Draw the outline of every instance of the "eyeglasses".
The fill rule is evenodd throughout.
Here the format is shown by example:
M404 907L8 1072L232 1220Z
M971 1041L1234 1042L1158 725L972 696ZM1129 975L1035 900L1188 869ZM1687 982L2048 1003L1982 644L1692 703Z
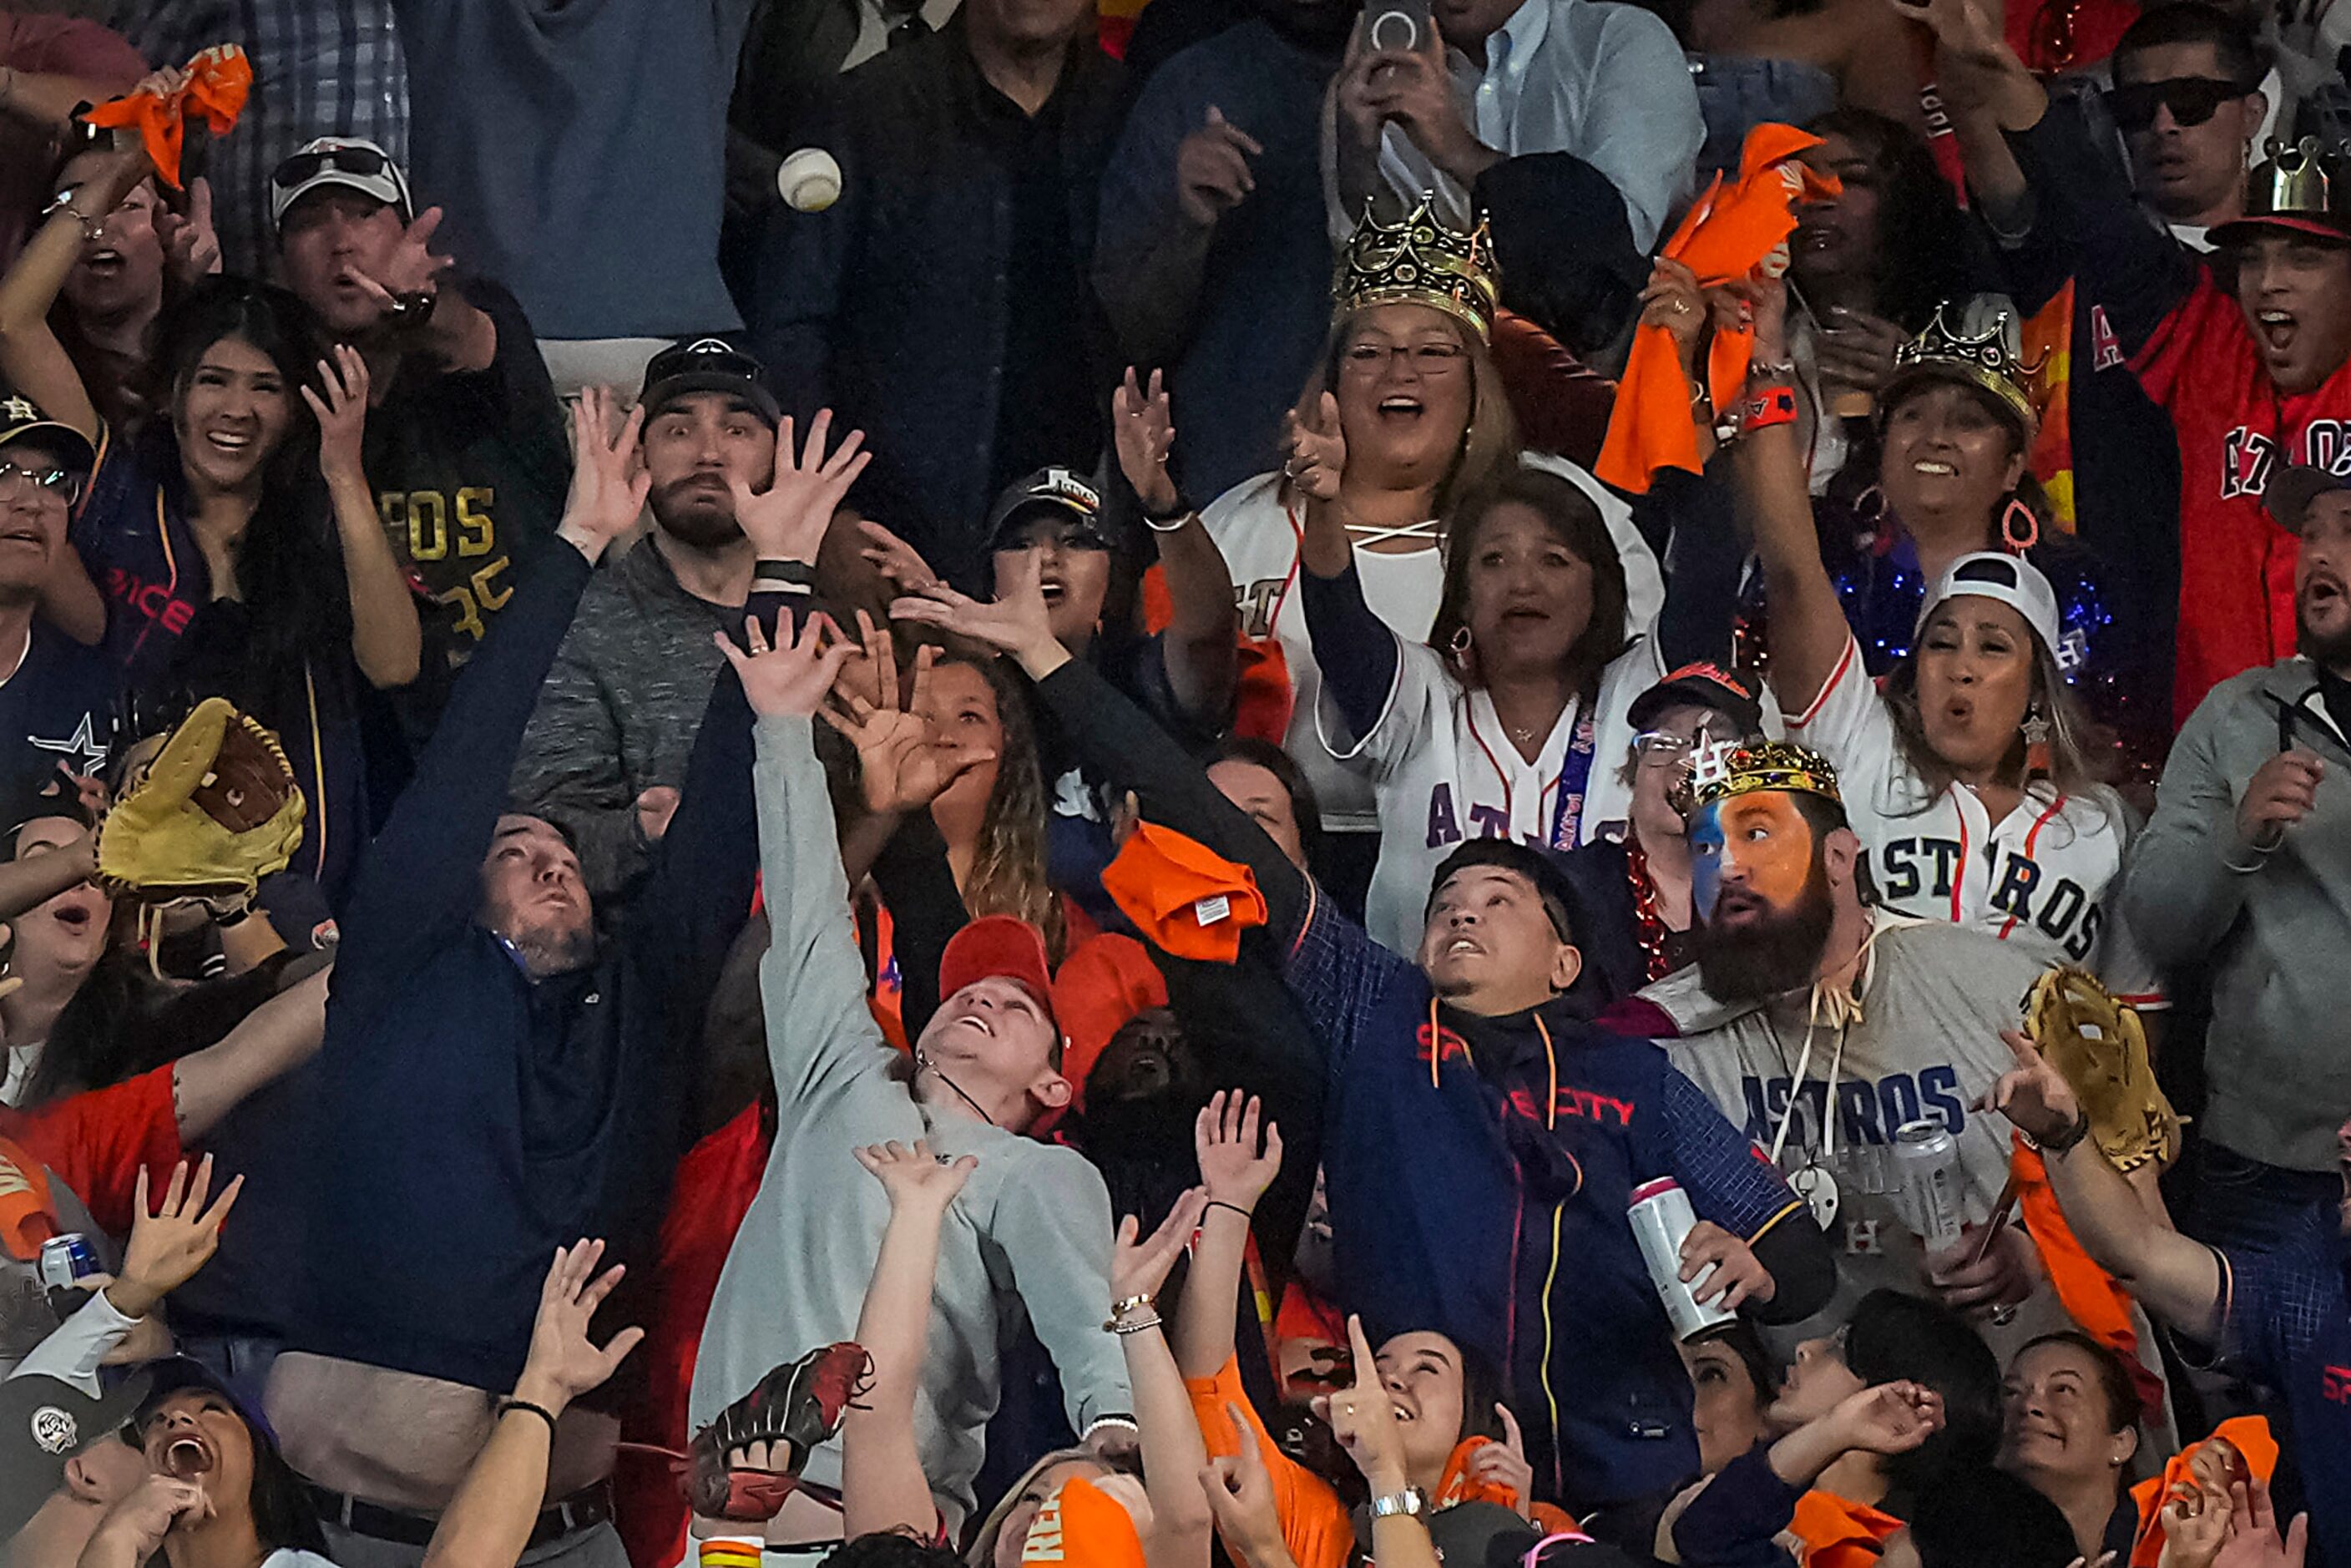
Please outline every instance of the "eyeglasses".
M79 500L82 486L82 476L69 469L55 467L36 468L0 459L0 488L5 488L10 478L20 478L53 496L68 507Z
M2168 108L2175 122L2184 128L2202 125L2210 120L2223 103L2248 96L2255 87L2231 81L2189 77L2117 86L2108 90L2107 100L2116 123L2126 131L2144 131L2153 124L2159 108Z
M1695 736L1687 737L1666 731L1646 731L1636 736L1633 744L1635 754L1644 764L1663 765L1680 760L1700 748L1719 743L1727 738L1714 733L1710 727L1702 726Z
M1458 343L1432 343L1390 346L1361 342L1345 349L1342 367L1358 374L1378 374L1392 360L1399 364L1408 360L1414 368L1424 374L1447 374L1460 368L1467 357L1467 350Z
M287 191L305 183L327 169L360 178L373 178L383 174L390 160L377 148L350 147L293 154L282 162L272 174L273 184Z

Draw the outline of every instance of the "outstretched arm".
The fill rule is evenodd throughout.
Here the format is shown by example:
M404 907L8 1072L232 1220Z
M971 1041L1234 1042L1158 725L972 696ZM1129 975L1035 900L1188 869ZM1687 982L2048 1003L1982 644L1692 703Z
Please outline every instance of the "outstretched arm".
M641 1328L623 1328L600 1349L589 1338L590 1322L625 1271L619 1264L597 1276L604 1242L583 1239L569 1248L558 1248L546 1280L524 1369L491 1434L439 1521L424 1554L423 1568L512 1568L528 1547L545 1497L555 1422L573 1400L605 1383L643 1336Z
M1174 614L1162 637L1167 678L1179 706L1189 720L1207 729L1220 728L1228 718L1237 683L1238 616L1228 567L1198 515L1177 490L1166 465L1176 435L1161 371L1154 370L1145 388L1131 366L1113 399L1113 427L1122 470L1139 501L1155 546Z
M370 385L368 366L357 349L340 343L319 366L320 387L300 389L319 426L319 468L329 493L343 561L352 622L351 648L355 661L371 684L379 689L403 686L414 680L422 664L422 632L414 598L382 528L362 464L361 450Z
M1985 1101L2038 1144L2065 1219L2094 1261L2121 1282L2155 1317L2198 1339L2217 1340L2224 1301L2221 1262L2210 1249L2158 1223L2128 1180L2114 1168L2089 1137L2087 1117L2068 1082L2022 1033L2010 1030L2002 1034L2017 1065L2000 1079Z
M871 1359L871 1381L862 1397L849 1404L841 1427L844 1538L900 1530L928 1540L941 1528L914 1434L914 1409L928 1334L941 1232L948 1209L978 1163L975 1155L942 1165L925 1142L917 1141L910 1151L894 1142L854 1150L859 1164L882 1182L890 1197L891 1212L857 1324L855 1339Z
M1774 1538L1792 1522L1797 1500L1835 1459L1855 1449L1887 1455L1914 1450L1944 1424L1940 1395L1921 1385L1897 1381L1864 1389L1764 1450L1753 1451L1731 1462L1694 1496L1672 1525L1672 1540L1685 1568L1780 1568L1790 1561Z
M1207 1462L1204 1442L1185 1384L1163 1332L1154 1298L1197 1225L1207 1198L1197 1187L1179 1198L1159 1228L1147 1239L1139 1239L1139 1222L1131 1215L1121 1222L1113 1260L1113 1322L1133 1391L1153 1524L1144 1542L1146 1568L1207 1568L1214 1517L1197 1479Z
M1260 1102L1238 1091L1217 1092L1196 1118L1196 1152L1207 1199L1186 1285L1185 1300L1172 1340L1177 1366L1186 1380L1212 1379L1235 1354L1238 1302L1254 1208L1280 1169L1282 1145L1279 1131L1270 1121L1263 1124L1263 1149L1259 1152Z
M179 1135L185 1141L199 1141L237 1103L315 1055L323 1039L327 999L333 967L328 965L258 1006L217 1043L180 1060L172 1070Z

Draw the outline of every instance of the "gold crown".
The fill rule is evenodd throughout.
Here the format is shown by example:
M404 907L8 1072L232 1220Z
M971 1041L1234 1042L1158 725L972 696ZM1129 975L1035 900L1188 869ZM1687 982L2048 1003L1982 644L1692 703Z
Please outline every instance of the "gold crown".
M1375 218L1368 203L1341 259L1335 290L1339 315L1385 303L1423 304L1457 317L1486 341L1499 301L1499 276L1493 261L1488 225L1482 214L1468 233L1452 226L1436 214L1426 196L1399 225L1384 225Z
M1881 413L1891 410L1905 385L1926 380L1958 381L1984 392L2021 423L2028 443L2037 429L2038 417L2028 382L2040 367L2024 365L2008 347L2011 318L2007 310L1998 311L1986 331L1973 335L1956 334L1945 324L1945 306L1938 306L1927 329L1916 339L1895 349L1893 375L1878 402Z
M1836 769L1827 759L1802 747L1782 741L1767 741L1743 747L1726 742L1701 748L1695 758L1690 782L1695 808L1749 793L1770 790L1809 792L1842 805Z
M2272 137L2265 145L2266 156L2249 172L2245 218L2307 217L2338 229L2351 227L2351 182L2337 177L2345 172L2342 151L2326 147L2314 135L2290 145Z

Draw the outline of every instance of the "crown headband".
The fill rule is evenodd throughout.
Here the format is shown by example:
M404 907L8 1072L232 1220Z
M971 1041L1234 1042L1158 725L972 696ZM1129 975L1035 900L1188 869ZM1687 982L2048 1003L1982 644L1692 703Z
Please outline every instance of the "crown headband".
M2038 414L2028 384L2040 367L2024 365L2008 348L2009 312L1999 311L1985 332L1965 336L1951 330L1944 319L1947 306L1938 306L1926 329L1917 338L1895 348L1893 376L1879 404L1881 412L1891 410L1904 383L1930 379L1961 382L1988 394L2020 423L2029 442L2038 427Z
M2337 180L2344 156L2312 135L2289 145L2273 137L2265 143L2266 155L2249 173L2245 218L2304 217L2326 221L2339 227L2351 223L2351 184Z
M1488 340L1499 299L1499 277L1493 261L1488 224L1481 215L1468 232L1454 227L1436 214L1426 196L1400 224L1384 225L1374 215L1369 202L1341 257L1334 291L1338 316L1384 304L1419 304L1448 313L1473 329L1481 342Z
M1763 791L1794 791L1813 794L1842 805L1836 769L1827 759L1802 747L1782 741L1769 741L1750 746L1718 745L1701 749L1695 758L1690 783L1694 807L1702 807L1741 795Z

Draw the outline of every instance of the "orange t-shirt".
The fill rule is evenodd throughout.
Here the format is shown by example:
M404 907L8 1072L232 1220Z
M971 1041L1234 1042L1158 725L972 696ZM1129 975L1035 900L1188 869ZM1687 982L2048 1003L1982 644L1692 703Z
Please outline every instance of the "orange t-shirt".
M1874 1568L1882 1554L1883 1543L1906 1522L1870 1505L1855 1502L1816 1489L1806 1491L1798 1500L1790 1530L1805 1543L1804 1568Z

